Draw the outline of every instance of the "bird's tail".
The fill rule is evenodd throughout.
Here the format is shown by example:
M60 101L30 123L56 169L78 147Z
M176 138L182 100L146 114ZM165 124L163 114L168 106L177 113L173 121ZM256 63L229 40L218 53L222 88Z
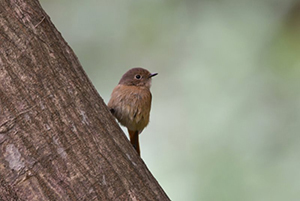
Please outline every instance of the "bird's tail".
M140 157L140 153L139 140L139 131L132 131L128 129L129 134L130 138L130 141L133 146L137 152Z

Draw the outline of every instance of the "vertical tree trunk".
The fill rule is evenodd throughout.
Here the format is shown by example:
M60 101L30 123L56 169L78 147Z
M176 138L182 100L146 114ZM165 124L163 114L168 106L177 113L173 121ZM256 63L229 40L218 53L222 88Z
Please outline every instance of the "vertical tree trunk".
M90 82L73 52L53 25L37 0L0 0L0 163L0 200L144 200L169 200L167 196L136 153L108 110L105 104Z

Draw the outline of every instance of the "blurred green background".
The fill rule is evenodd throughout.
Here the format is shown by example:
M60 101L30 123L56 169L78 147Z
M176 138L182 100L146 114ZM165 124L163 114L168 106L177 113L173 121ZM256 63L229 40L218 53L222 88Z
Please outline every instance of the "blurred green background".
M225 201L280 201L285 200L300 201L300 80L300 2L291 0L207 0L203 1L191 0L184 1L174 0L161 1L157 0L134 1L134 0L111 1L87 0L41 0L41 4L65 39L76 53L83 67L107 104L111 92L118 82L122 74L130 68L140 66L159 74L152 82L153 101L150 124L141 135L142 158L168 195L174 201Z

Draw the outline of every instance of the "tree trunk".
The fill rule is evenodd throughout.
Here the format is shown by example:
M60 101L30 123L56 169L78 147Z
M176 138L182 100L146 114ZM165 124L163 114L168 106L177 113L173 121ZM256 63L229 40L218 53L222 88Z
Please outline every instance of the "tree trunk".
M37 0L0 0L0 200L144 200L169 200L169 199L130 144L83 70L76 56L53 25Z

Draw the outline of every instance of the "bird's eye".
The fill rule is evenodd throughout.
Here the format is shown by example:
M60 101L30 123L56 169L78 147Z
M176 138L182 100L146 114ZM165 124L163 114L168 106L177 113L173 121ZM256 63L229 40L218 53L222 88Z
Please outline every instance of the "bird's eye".
M138 73L135 77L136 79L140 79L141 77Z

